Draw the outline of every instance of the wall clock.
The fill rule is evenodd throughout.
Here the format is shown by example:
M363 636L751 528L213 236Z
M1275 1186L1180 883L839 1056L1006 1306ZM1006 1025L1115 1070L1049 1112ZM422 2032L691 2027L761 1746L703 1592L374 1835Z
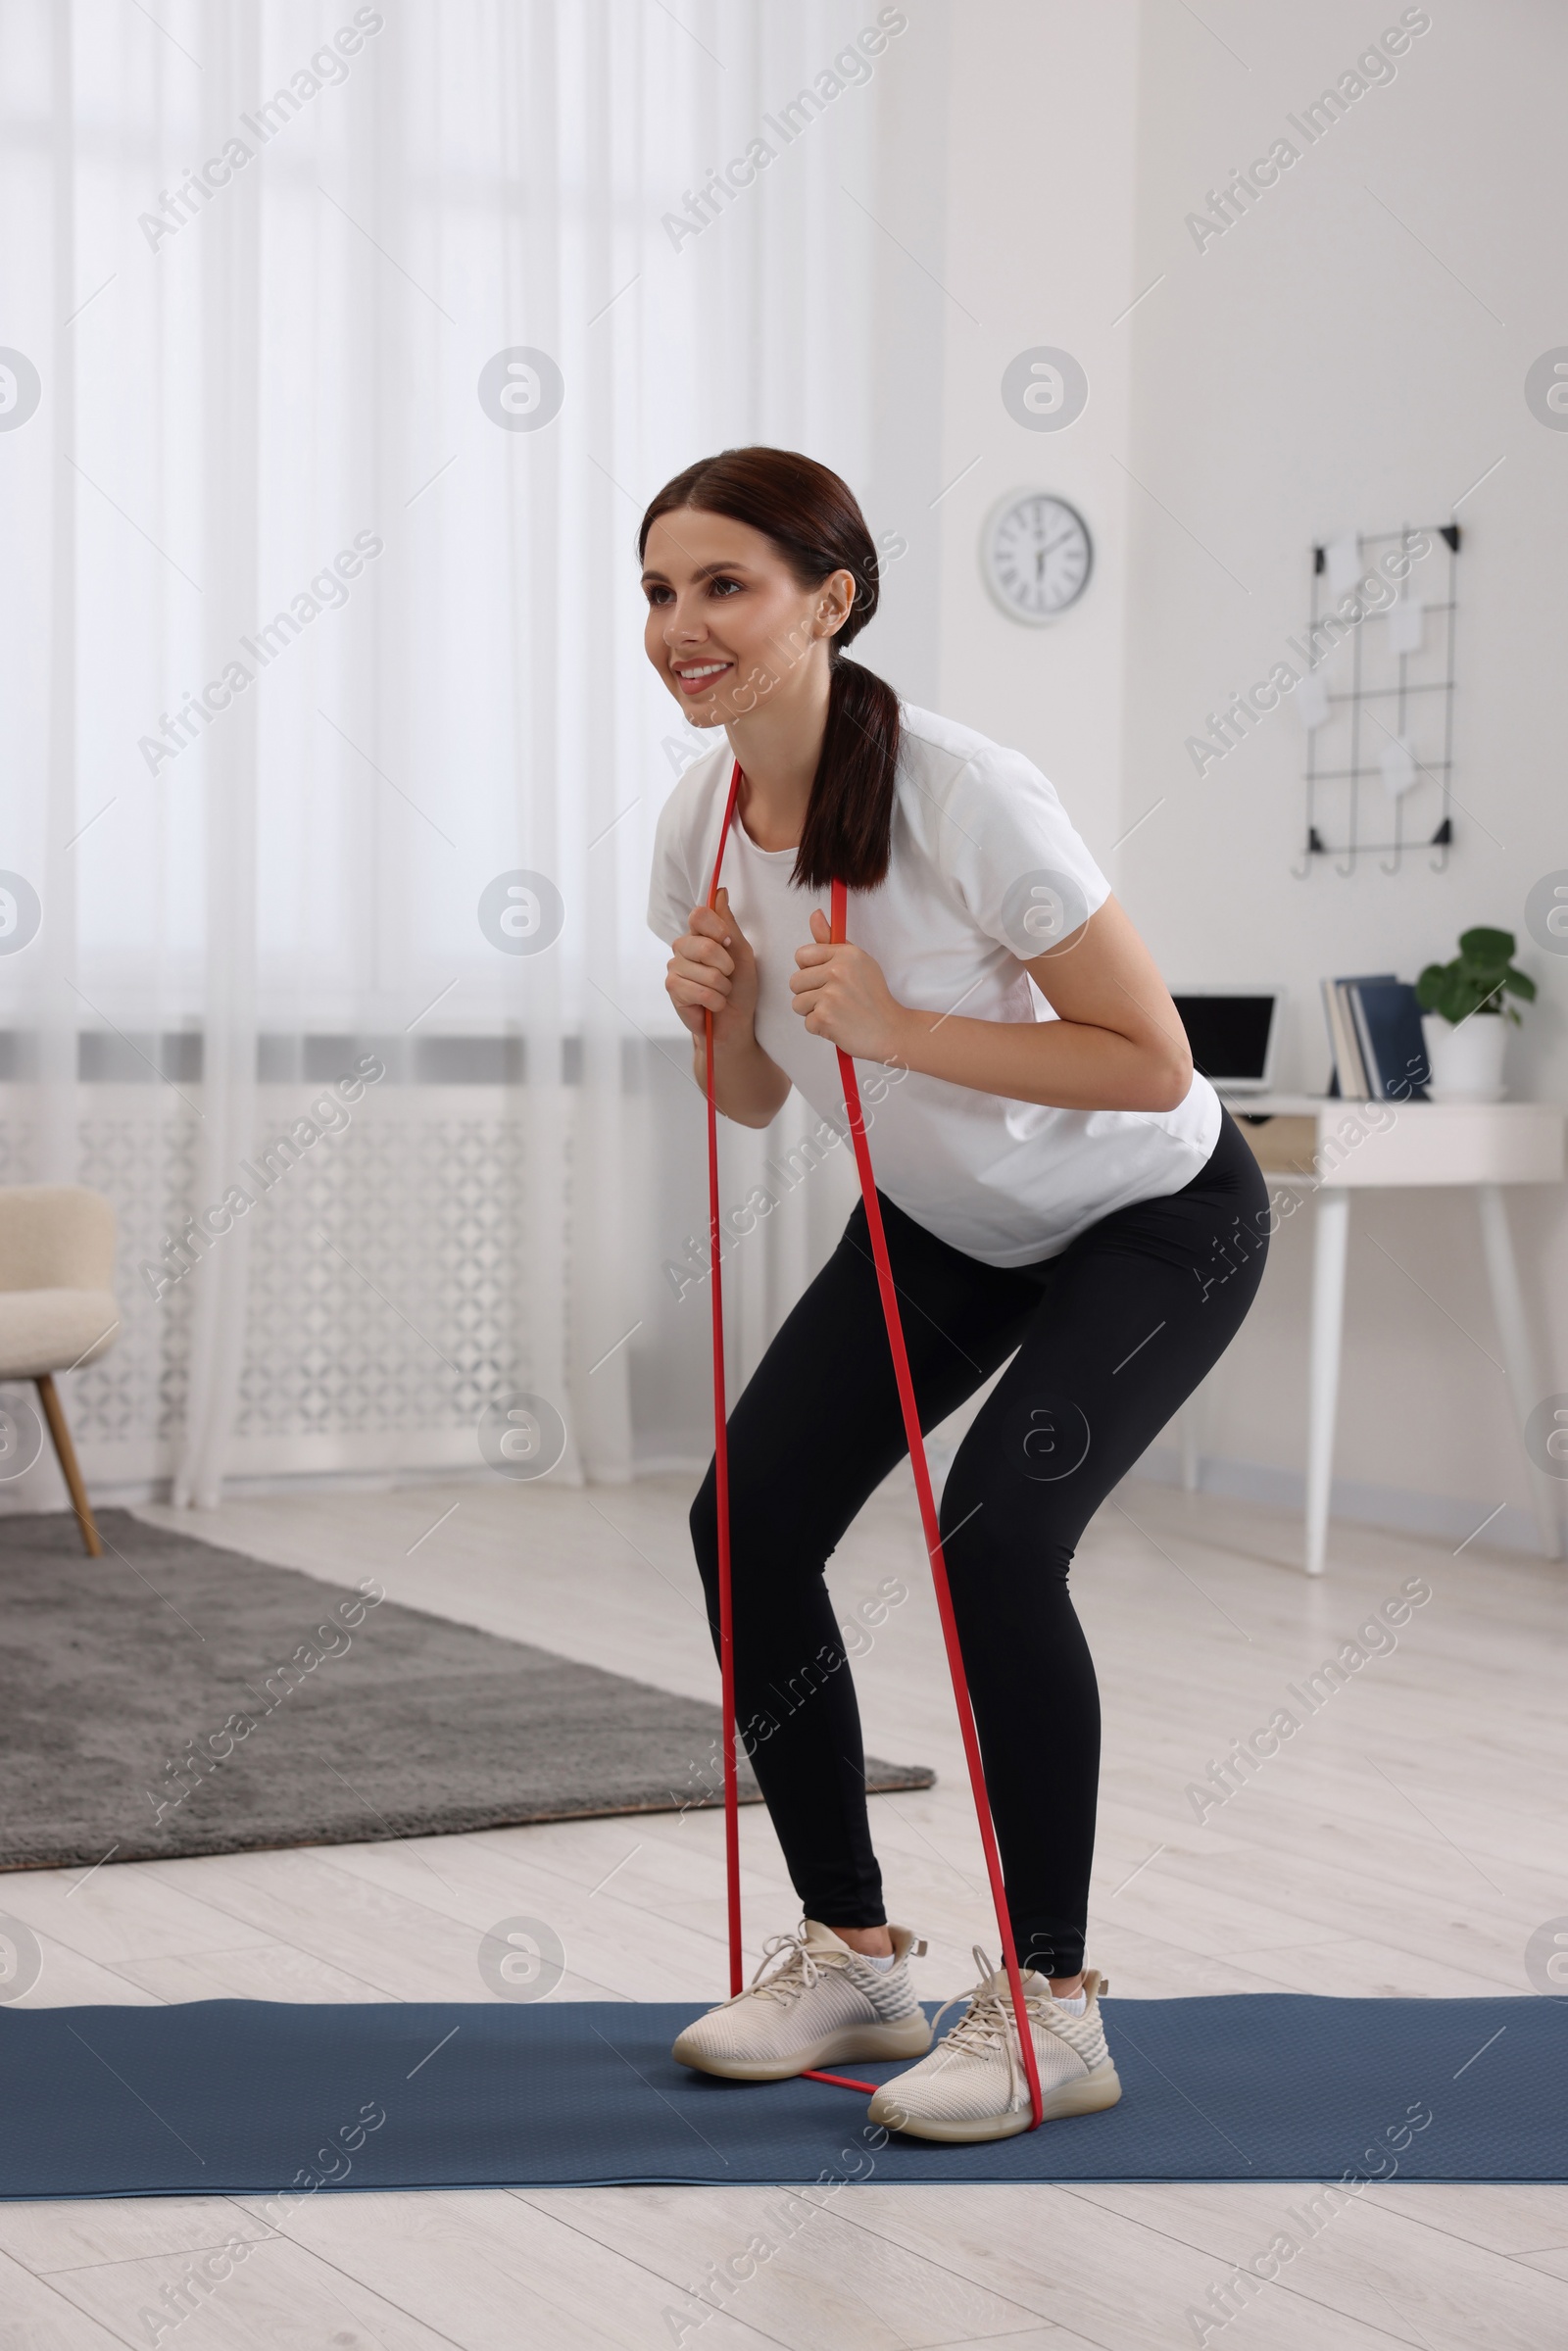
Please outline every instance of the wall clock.
M1063 499L1042 491L1009 492L990 513L982 528L980 551L982 574L995 602L1014 620L1030 625L1049 622L1070 608L1082 596L1092 572L1093 545L1088 526L1074 508Z

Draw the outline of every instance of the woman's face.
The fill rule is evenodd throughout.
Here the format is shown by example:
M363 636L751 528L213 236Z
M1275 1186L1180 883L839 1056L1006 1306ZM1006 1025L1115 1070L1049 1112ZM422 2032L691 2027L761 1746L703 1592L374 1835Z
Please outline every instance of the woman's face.
M747 524L697 509L681 508L656 519L648 536L642 576L649 607L644 642L650 660L692 725L718 726L748 715L765 701L775 704L806 693L813 670L826 665L828 641L849 614L855 580L845 568L814 588L801 588L772 540Z

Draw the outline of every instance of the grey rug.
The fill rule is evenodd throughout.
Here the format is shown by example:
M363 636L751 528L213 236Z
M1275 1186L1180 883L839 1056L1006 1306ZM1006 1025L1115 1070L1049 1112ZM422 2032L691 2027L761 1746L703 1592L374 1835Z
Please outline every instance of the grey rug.
M0 1870L384 1839L541 1821L722 1804L719 1709L513 1641L358 1592L150 1526L122 1509L99 1514L107 1556L88 1560L67 1512L0 1518ZM931 1786L932 1771L865 1759L871 1792ZM760 1801L755 1780L742 1765L741 1800Z

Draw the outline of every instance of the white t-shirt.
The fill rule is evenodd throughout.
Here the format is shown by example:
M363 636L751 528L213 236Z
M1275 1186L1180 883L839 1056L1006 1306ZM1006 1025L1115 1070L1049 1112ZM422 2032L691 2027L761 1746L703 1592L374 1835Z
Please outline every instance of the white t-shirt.
M1022 964L1100 907L1110 888L1042 773L1023 756L939 715L904 705L888 877L872 892L848 894L848 937L876 959L895 999L905 1004L998 1022L1044 1018ZM858 1064L876 1183L889 1200L941 1240L987 1263L1009 1268L1057 1255L1088 1226L1127 1203L1176 1193L1205 1164L1220 1132L1220 1102L1207 1081L1197 1073L1182 1104L1170 1111L1087 1110L1036 1105L906 1070L887 1084L876 1062ZM759 965L758 1042L821 1117L845 1139L850 1134L833 1044L808 1033L789 992L796 948L810 942L810 908L829 912L829 894L790 886L797 850L759 850L736 813L719 876ZM648 922L666 944L686 932L692 908L706 904L734 757L723 735L683 773L658 819Z

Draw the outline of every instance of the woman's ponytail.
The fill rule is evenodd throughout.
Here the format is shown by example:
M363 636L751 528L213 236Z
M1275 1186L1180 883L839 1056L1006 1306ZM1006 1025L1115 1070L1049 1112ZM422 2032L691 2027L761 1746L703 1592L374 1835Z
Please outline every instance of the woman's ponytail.
M820 891L836 879L860 892L880 885L888 871L900 738L900 704L892 687L843 651L875 614L879 599L878 559L861 511L849 487L832 470L798 453L762 447L729 450L691 466L664 486L645 513L638 543L641 558L654 520L682 507L716 514L756 528L774 542L801 586L815 588L837 570L850 569L856 584L851 612L830 646L830 710L791 882Z
M830 658L830 698L827 724L792 880L802 886L820 890L836 879L858 892L874 888L885 878L889 865L900 729L900 699L886 680L840 653L835 639Z

